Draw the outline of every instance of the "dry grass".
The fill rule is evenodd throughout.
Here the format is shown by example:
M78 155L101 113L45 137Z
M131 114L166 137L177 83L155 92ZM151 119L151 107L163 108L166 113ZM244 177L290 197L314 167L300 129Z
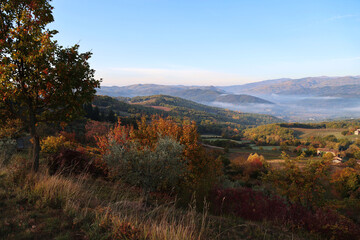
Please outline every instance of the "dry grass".
M10 182L17 178L21 178L16 181L22 183L16 187L17 199L25 199L37 209L60 209L69 216L74 219L74 223L86 228L85 231L89 233L90 239L97 239L110 234L110 238L115 239L121 239L125 238L136 239L204 239L204 233L206 232L207 212L199 213L193 207L186 210L177 209L174 202L164 203L147 206L141 192L135 192L131 187L118 183L118 186L114 188L107 186L115 183L91 180L87 175L72 177L64 177L60 175L50 176L44 172L36 174L26 171L25 175L20 174L21 169L3 167L0 172L2 176L6 176Z

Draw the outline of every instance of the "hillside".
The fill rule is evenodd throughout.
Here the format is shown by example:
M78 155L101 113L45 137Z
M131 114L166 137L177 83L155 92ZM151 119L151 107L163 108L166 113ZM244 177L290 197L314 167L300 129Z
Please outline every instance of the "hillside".
M263 124L273 122L283 122L282 120L272 116L263 114L258 114L244 113L236 111L232 111L216 107L212 107L177 97L170 96L164 95L154 95L152 96L140 97L136 97L132 98L129 102L133 104L139 104L147 106L160 106L169 108L171 113L188 117L200 122L209 118L214 120L214 122L226 122L240 124L246 126L262 125Z
M211 105L212 102L219 102L237 104L249 104L253 103L272 104L272 103L266 100L256 97L249 95L242 94L240 95L226 93L226 92L218 88L211 86L204 86L200 87L194 86L181 86L179 85L173 86L150 84L138 84L129 86L119 87L114 86L112 87L103 86L97 90L97 95L105 95L115 97L125 97L146 96L163 94L182 98L200 103L205 103Z
M156 95L151 96L128 98L120 98L120 100L106 96L96 96L93 102L93 106L98 108L103 112L114 111L119 116L135 118L145 114L148 115L156 114L164 116L170 116L179 119L188 118L197 122L200 130L202 129L206 132L212 132L221 133L221 131L229 126L236 128L245 128L247 127L279 122L284 122L280 119L267 114L259 114L245 113L207 106L184 99L165 95Z

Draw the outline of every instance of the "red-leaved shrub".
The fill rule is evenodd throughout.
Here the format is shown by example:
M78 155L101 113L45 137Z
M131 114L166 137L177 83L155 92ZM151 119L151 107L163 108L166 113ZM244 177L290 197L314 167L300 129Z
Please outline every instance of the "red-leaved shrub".
M65 137L66 141L75 142L76 142L76 134L75 132L71 132L61 131L60 134L61 135Z
M106 167L102 161L95 158L91 159L86 153L74 150L68 149L62 149L56 153L52 155L48 158L49 173L53 174L57 173L66 175L73 174L89 173L91 175L95 177L107 177L108 171Z
M85 127L86 131L85 135L85 139L87 142L88 143L95 143L97 137L106 135L109 131L111 127L111 124L107 122L100 122L91 120L87 122Z
M292 228L302 228L312 232L318 233L330 239L360 239L360 226L336 211L327 209L316 209L312 211L301 205L289 203L277 196L268 196L261 192L255 191L249 188L239 188L237 189L215 189L210 192L210 197L211 210L216 214L228 214L243 218L247 220L260 221L266 220L281 225L285 224Z

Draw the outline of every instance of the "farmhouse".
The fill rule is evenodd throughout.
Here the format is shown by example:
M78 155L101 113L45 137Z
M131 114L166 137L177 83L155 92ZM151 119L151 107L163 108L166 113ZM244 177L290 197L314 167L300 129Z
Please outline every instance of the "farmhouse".
M334 155L332 156L337 156L338 154L339 153L335 150L326 148L318 148L317 151L317 155L322 155L327 153L331 153Z
M359 135L360 131L360 129L358 129L354 131L354 135Z
M338 163L342 163L342 158L336 156L336 157L333 158L332 162L338 164Z

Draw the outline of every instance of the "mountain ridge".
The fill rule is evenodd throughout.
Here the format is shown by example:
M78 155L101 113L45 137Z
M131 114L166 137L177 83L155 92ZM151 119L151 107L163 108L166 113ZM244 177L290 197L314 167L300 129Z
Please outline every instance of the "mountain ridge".
M213 86L193 86L171 85L143 84L137 84L133 85L119 87L115 86L111 87L104 86L97 90L97 95L105 95L113 97L134 97L139 96L162 95L168 95L182 98L200 103L211 105L211 102L219 102L239 104L261 103L264 104L274 104L267 100L257 97L246 94L232 94Z
M252 83L238 85L224 86L218 86L219 89L236 94L243 94L264 95L276 94L285 95L301 95L303 94L321 96L332 96L334 93L344 95L351 91L352 95L360 95L360 92L359 92L353 88L356 87L356 89L360 89L360 76L354 76L332 77L323 76L319 77L310 77L295 79L287 78L268 80Z

